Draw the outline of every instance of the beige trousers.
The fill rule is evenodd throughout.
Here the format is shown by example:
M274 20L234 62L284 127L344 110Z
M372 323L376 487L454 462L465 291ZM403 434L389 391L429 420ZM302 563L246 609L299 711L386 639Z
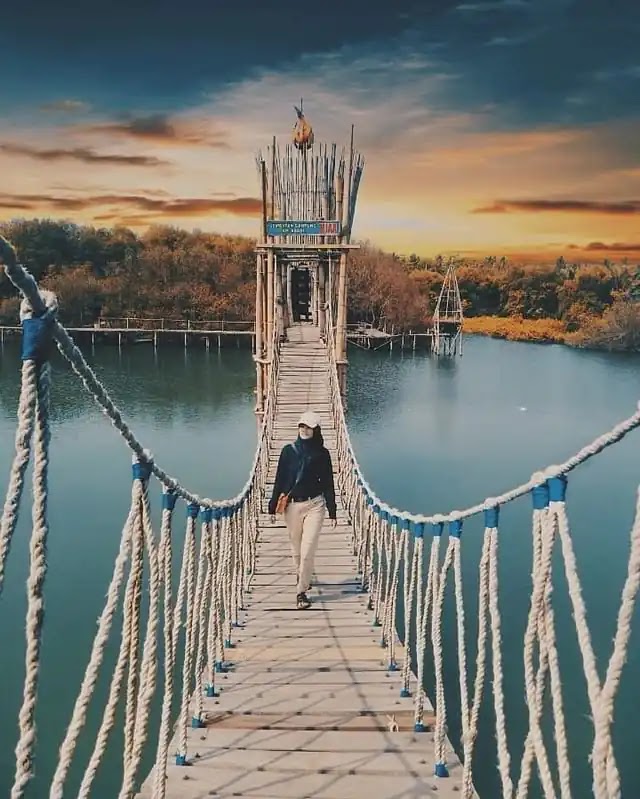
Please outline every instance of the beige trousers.
M314 560L320 534L326 513L326 505L323 494L312 499L301 502L290 502L286 508L284 516L290 539L292 553L297 575L297 593L302 593L308 590L314 566Z

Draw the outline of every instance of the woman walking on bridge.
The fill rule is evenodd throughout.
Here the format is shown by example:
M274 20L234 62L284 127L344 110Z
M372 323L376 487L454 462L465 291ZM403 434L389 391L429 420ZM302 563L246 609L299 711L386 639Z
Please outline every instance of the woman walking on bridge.
M298 609L307 609L311 604L307 596L313 571L315 554L326 513L336 526L336 503L331 455L324 445L318 414L308 410L301 417L298 424L298 436L295 442L284 446L280 454L274 486L268 509L273 524L277 513L283 513L289 535L297 577L297 595L296 602Z

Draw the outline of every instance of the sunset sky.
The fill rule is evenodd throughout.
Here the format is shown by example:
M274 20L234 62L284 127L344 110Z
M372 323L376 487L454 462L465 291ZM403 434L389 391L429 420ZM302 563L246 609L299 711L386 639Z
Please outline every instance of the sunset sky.
M254 155L276 135L283 143L289 139L300 96L318 141L348 142L351 122L355 124L356 145L366 158L354 236L402 253L488 255L550 259L562 254L571 259L640 258L640 4L635 0L416 0L325 0L314 4L282 0L239 2L142 0L59 0L22 0L4 9L0 29L0 219L43 216L109 226L120 222L141 231L152 223L168 223L205 230L256 235L258 228L258 186Z

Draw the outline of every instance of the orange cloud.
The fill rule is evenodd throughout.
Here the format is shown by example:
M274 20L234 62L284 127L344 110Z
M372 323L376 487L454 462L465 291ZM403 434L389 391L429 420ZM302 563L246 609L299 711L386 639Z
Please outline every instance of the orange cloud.
M640 253L640 242L636 243L623 243L619 242L607 243L595 241L585 245L576 245L574 244L568 245L568 249L576 249L588 252L599 252L622 253L632 254L633 253Z
M217 148L225 148L229 146L226 134L219 130L212 129L210 123L184 120L176 120L164 115L156 115L147 117L139 117L120 122L111 122L78 127L77 132L92 135L99 134L163 145L204 145Z
M109 194L84 197L67 197L43 194L21 195L6 195L0 195L0 207L11 209L39 211L44 207L59 211L83 211L111 206L116 208L109 214L103 214L95 218L103 220L119 218L124 207L148 213L149 218L160 218L205 216L212 214L227 214L243 217L253 217L258 215L262 206L258 198L245 197L223 198L175 198L163 199L140 195L129 195Z
M640 213L640 201L631 201L611 202L580 200L499 200L490 205L476 208L470 212L475 214L486 213L532 212L536 213L545 212L568 212L625 215L631 215Z
M170 163L154 157L135 155L101 154L87 148L59 149L39 149L25 145L7 143L0 145L0 151L12 155L22 156L41 161L51 162L69 159L89 164L103 164L154 167Z

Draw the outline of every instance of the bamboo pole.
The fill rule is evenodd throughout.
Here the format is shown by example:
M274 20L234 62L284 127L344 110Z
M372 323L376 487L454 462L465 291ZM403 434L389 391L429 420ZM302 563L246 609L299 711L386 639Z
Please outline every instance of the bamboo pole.
M325 274L325 264L320 262L317 269L318 281L318 285L317 289L318 293L318 326L321 339L326 339L326 316L325 307L326 297Z
M347 197L344 210L344 223L343 228L347 238L347 243L350 239L351 229L351 220L350 216L351 206L351 198L353 175L354 147L354 125L352 124L351 129L350 148L349 169L347 187Z
M263 293L264 289L263 280L263 254L258 252L256 266L256 321L255 334L256 350L255 354L256 362L256 413L262 414L264 410L264 378L263 349Z
M282 266L277 256L274 259L275 306L276 317L275 321L276 325L276 335L280 341L284 333L284 289L282 277Z
M266 337L267 357L271 366L274 354L273 349L274 306L274 254L273 250L269 250L267 257L267 280L266 303Z

